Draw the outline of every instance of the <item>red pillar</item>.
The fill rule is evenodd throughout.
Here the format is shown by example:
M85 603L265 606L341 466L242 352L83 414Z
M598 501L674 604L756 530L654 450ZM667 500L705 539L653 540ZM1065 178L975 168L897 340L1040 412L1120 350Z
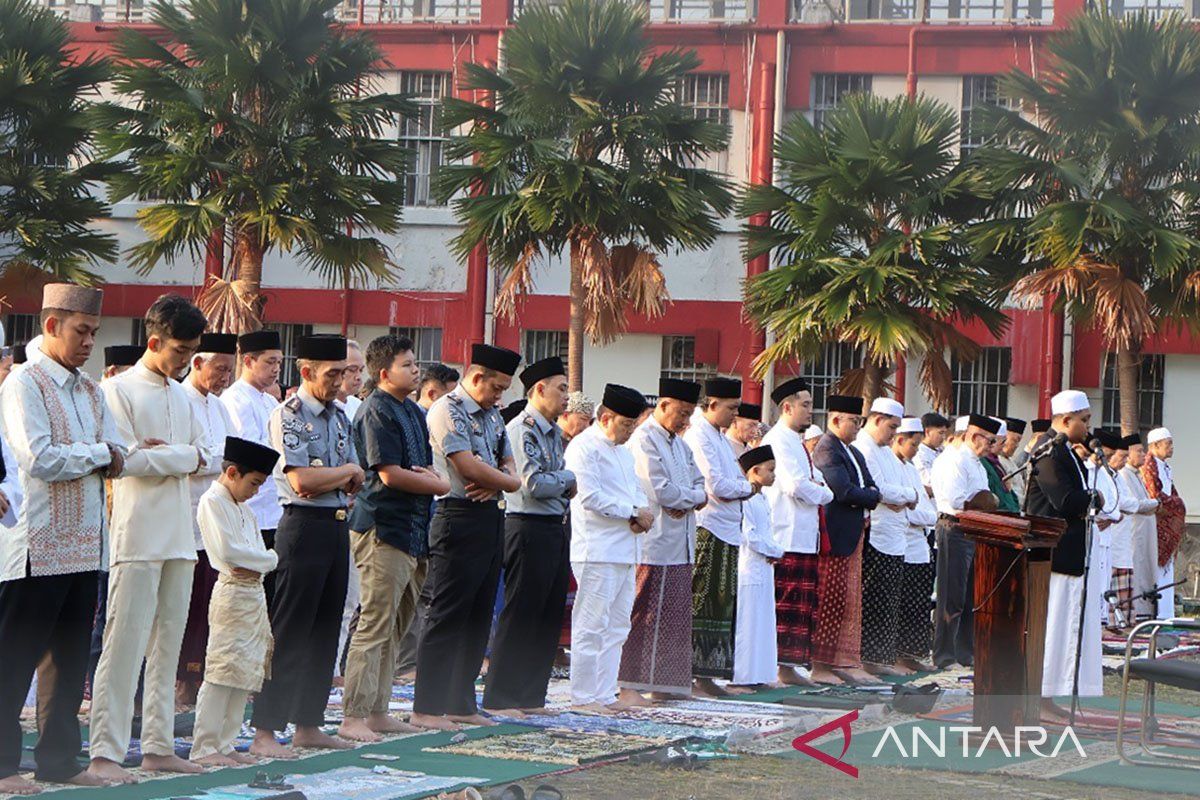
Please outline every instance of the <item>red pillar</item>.
M754 103L750 179L752 184L769 185L772 181L774 129L774 101L776 65L772 63L760 63L758 67L758 83ZM747 402L762 404L763 385L752 377L752 365L765 348L765 330L754 328L750 332L749 355L743 367L743 395ZM747 262L747 277L752 278L767 271L769 267L769 256L764 254ZM758 214L750 218L751 225L766 225L769 221L769 214Z
M1054 310L1056 297L1050 293L1043 297L1042 318L1042 341L1043 359L1040 379L1039 416L1045 418L1050 417L1050 402L1052 397L1062 389L1064 320L1062 313Z

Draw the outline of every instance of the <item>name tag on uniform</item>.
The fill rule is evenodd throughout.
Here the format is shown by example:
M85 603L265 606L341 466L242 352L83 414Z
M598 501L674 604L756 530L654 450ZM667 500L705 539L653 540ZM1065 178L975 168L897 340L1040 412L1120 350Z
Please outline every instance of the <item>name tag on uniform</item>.
M309 465L311 467L320 467L324 466L323 461L319 458L311 458Z

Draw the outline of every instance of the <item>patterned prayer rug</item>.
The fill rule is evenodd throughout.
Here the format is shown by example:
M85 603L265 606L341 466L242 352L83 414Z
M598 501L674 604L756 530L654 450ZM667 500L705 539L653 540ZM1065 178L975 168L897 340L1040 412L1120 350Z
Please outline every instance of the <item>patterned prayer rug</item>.
M592 734L550 730L518 734L495 735L437 747L423 748L426 753L452 753L494 759L503 759L574 765L581 765L620 757L670 744L672 739L664 737L646 737L623 734Z

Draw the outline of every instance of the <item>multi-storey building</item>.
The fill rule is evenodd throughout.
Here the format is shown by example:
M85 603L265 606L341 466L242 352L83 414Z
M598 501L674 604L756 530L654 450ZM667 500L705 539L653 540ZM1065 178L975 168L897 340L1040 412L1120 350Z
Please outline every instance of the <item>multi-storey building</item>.
M1074 15L1088 13L1082 0L721 0L648 0L655 45L695 49L703 64L679 89L679 99L696 113L730 124L730 146L710 162L739 183L771 180L771 136L790 115L805 114L817 123L851 91L895 96L914 89L960 110L967 133L958 145L965 154L980 143L968 122L982 106L1005 102L997 93L996 76L1014 68L1035 74L1045 67L1045 42ZM416 153L402 231L391 240L401 270L392 285L344 290L327 286L286 256L272 255L264 267L268 322L294 337L308 331L342 330L363 341L391 329L403 329L416 339L421 361L459 363L472 340L487 339L520 350L529 358L566 352L567 275L560 258L540 265L536 288L515 325L492 316L490 299L496 285L483 257L460 263L445 246L457 229L451 211L429 197L429 176L446 158L438 118L441 99L454 92L463 64L496 61L502 32L521 12L525 0L347 0L339 15L346 24L370 29L387 57L386 85L416 96L423 114L392 131ZM665 253L664 264L672 302L661 319L631 319L628 335L606 347L585 349L585 390L596 397L605 381L616 379L652 392L660 375L743 374L762 343L741 317L740 290L747 271L766 268L765 260L749 266L739 257L738 220L729 218L716 244L704 252ZM1041 309L1013 309L1008 333L996 340L981 329L968 330L985 348L979 361L952 364L957 408L1031 418L1063 384L1088 390L1104 424L1117 423L1115 368L1097 332L1077 329ZM1179 443L1177 472L1184 495L1200 499L1200 419L1186 411L1192 392L1200 393L1200 343L1184 332L1167 331L1145 342L1141 394L1142 426L1170 425ZM142 334L138 317L158 292L197 292L206 276L199 262L161 268L144 278L119 262L102 270L106 281L104 343L135 341ZM46 1L69 18L80 53L107 52L120 26L144 24L144 0ZM832 380L859 358L848 345L830 344L822 359L799 366L816 384L819 407ZM34 331L35 298L15 293L6 326L11 340L22 341ZM98 224L117 233L123 248L137 242L136 203L120 203ZM1141 9L1199 15L1198 0L1108 0L1117 14ZM912 362L900 374L907 406L916 413L926 410Z

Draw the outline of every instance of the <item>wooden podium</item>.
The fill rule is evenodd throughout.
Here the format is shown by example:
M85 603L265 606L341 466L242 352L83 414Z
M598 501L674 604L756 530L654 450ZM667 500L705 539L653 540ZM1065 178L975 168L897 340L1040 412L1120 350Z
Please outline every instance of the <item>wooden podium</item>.
M973 724L986 730L994 726L1003 734L1011 734L1017 726L1040 726L1040 702L1052 550L1067 526L1064 520L999 512L964 511L958 518L961 531L976 542L974 565L974 689Z

